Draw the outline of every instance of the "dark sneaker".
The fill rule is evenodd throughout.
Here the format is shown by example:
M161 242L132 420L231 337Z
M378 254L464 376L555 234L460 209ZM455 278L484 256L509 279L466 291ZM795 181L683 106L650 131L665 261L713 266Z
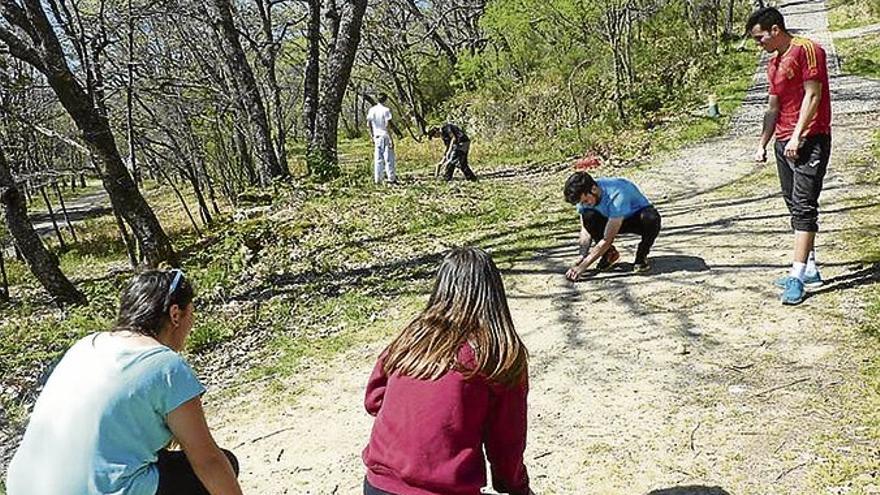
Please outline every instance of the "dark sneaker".
M646 261L644 262L637 262L633 264L633 273L647 273L651 271L651 265Z
M783 305L795 305L799 304L804 300L805 294L805 289L804 284L799 278L788 276L785 282L785 287L780 299Z
M818 270L813 274L805 274L802 281L806 289L816 289L822 287L824 282ZM782 276L774 281L774 285L780 288L784 289L788 276Z
M601 259L597 265L597 269L601 271L611 269L614 265L620 259L620 255L616 248L612 245L606 252Z

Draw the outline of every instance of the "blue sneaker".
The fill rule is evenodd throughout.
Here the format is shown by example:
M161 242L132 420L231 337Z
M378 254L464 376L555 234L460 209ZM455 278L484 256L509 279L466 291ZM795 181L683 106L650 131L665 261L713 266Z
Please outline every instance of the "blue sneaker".
M818 270L813 274L805 274L803 281L802 281L806 289L816 289L821 287L824 283ZM774 282L774 286L785 289L786 282L789 277L788 275L777 278Z
M795 277L788 276L786 280L784 290L780 298L783 305L796 305L804 301L805 291L804 283Z

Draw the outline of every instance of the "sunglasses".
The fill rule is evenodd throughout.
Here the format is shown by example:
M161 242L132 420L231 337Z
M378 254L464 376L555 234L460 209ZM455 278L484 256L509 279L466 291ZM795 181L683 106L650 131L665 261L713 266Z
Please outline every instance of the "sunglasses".
M173 273L174 276L167 292L165 300L165 304L166 310L170 308L170 300L173 293L177 290L180 285L182 281L184 276L184 272L180 269L173 269L168 273Z

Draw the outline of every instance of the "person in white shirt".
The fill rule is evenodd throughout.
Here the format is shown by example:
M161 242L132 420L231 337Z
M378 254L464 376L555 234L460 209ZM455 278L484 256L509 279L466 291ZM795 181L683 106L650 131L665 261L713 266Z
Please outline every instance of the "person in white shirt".
M388 182L392 184L397 183L396 170L396 160L394 150L394 143L389 130L391 123L392 115L390 109L384 105L387 99L387 95L381 93L378 97L378 103L369 109L366 120L369 124L371 137L374 144L374 181L377 185L383 182L383 175L387 177Z

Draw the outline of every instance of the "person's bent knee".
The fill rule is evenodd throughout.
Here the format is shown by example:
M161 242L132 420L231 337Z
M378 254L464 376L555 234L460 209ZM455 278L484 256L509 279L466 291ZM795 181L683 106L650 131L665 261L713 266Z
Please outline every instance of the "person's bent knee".
M793 217L791 221L791 225L793 230L797 231L808 232L818 232L818 223L817 218L805 218Z
M221 450L226 456L229 461L234 472L237 478L240 472L240 467L239 462L237 458L231 451L221 448Z
M652 207L648 207L643 210L641 216L642 222L647 225L655 226L655 228L659 230L662 221L659 213L656 209Z

